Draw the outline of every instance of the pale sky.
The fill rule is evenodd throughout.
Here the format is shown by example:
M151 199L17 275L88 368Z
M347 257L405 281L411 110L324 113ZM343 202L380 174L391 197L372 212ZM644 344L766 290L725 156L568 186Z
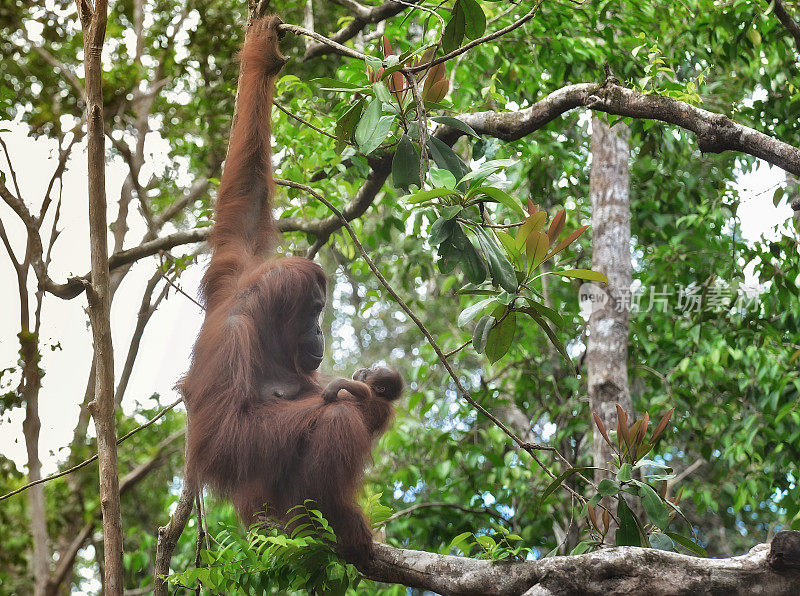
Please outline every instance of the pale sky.
M60 343L62 349L53 351L44 346L42 367L46 371L40 398L40 415L42 422L40 449L45 475L54 472L58 461L67 455L62 449L69 443L85 388L91 355L91 338L86 312L85 294L71 301L46 296L43 310L43 340L48 343ZM126 412L134 411L136 401L145 403L154 392L161 393L163 404L178 398L171 388L188 366L190 350L202 320L201 310L184 296L171 292L148 324L123 405ZM65 175L61 224L62 234L55 247L51 276L55 281L63 281L69 273L82 274L89 269L86 188L85 146L73 153ZM774 236L773 228L792 216L785 199L777 208L772 205L773 190L784 181L784 173L763 163L757 171L740 177L738 185L744 199L739 211L742 232L747 239L754 240L764 233ZM25 125L2 123L11 132L1 133L9 148L26 202L37 210L55 164L55 143L46 139L29 139ZM153 273L156 261L150 257L134 267L117 293L112 307L112 328L117 376L122 369L145 282ZM0 259L0 312L6 313L0 324L0 369L14 365L17 359L19 306L15 278L7 256L3 250ZM26 454L21 430L24 409L0 417L0 453L12 459L20 470L25 470ZM127 168L118 161L111 161L107 169L107 189L110 222L116 217L116 201ZM16 217L2 202L0 216L17 251L22 248L22 228ZM133 204L129 218L129 247L141 237L145 227ZM180 285L194 297L202 268L194 267L182 275ZM155 139L148 148L148 164L163 164L166 157L165 148ZM8 173L7 163L2 159L0 169Z

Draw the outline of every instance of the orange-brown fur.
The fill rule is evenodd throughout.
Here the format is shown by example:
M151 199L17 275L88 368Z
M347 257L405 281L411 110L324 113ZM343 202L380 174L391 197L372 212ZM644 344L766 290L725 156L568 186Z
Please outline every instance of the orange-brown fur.
M324 296L326 281L321 267L303 258L270 256L278 236L272 213L274 190L271 161L270 120L274 82L285 60L278 50L278 17L266 17L252 22L241 53L242 70L238 95L238 111L216 205L216 224L211 236L212 258L201 287L207 314L193 351L192 365L181 385L189 415L187 462L187 480L208 485L217 493L229 498L244 521L249 524L261 510L284 520L287 510L311 498L334 527L343 556L355 562L366 562L372 555L372 534L355 500L374 436L385 428L393 410L389 402L369 392L368 396L345 395L330 403L324 402L318 373L303 371L298 364L298 337L300 321L308 315L312 298ZM261 386L291 386L292 400L260 392Z

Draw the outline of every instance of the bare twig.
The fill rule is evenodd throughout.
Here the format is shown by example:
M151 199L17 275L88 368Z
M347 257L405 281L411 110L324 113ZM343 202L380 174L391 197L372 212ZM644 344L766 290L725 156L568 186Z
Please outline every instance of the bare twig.
M20 493L38 484L44 483L67 475L88 465L98 459L98 455L96 454L86 460L68 469L52 475L27 484L15 490L0 496L0 501ZM116 442L117 446L140 431L150 426L163 416L167 412L176 406L184 400L181 398L159 411L155 416L146 422L130 431L118 439Z
M465 507L456 503L444 502L428 502L424 503L418 503L396 512L387 518L384 522L384 525L402 516L407 515L422 508L449 508L458 510L467 513L484 514L492 517L502 522L508 521L502 515L486 507L478 509Z
M457 49L450 52L428 63L407 69L412 73L426 70L436 65L447 61L481 44L494 40L518 28L533 18L544 0L538 0L533 8L521 18L509 25L492 33L471 41Z
M321 134L335 140L338 140L336 136L316 126L291 112L277 102L273 102L274 106L287 115L312 129Z

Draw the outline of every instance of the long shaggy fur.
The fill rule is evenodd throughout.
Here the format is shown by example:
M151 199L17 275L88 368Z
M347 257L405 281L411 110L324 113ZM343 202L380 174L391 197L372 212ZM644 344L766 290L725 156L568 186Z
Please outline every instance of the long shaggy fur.
M287 510L312 498L336 530L342 555L355 562L366 562L372 555L371 531L356 504L356 495L375 435L385 429L393 410L388 401L373 394L357 396L347 393L328 404L321 397L322 389L316 372L306 373L297 365L299 327L310 312L312 296L324 295L326 280L320 267L307 259L269 257L278 236L272 214L274 187L271 165L270 116L275 78L285 61L278 49L278 17L265 17L251 24L240 56L242 64L238 95L238 111L216 205L216 224L210 241L214 252L201 287L207 315L194 348L191 368L181 384L188 410L187 479L229 498L246 524L262 511L284 520ZM300 388L293 400L261 394L260 388L271 382Z

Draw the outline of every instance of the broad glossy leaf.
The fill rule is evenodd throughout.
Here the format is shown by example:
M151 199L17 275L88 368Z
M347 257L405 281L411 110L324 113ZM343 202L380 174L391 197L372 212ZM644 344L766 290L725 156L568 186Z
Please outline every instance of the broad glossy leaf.
M497 202L502 204L523 217L526 215L522 206L518 200L501 190L497 188L489 186L486 186L470 191L469 195L477 197L481 195L484 195L490 198L493 202ZM480 201L472 201L476 203Z
M465 16L465 35L471 40L477 39L484 34L486 27L486 18L479 4L476 0L459 0Z
M663 530L667 529L669 524L669 512L666 505L651 486L642 482L638 487L643 507L648 516L648 520L656 526Z
M605 283L609 283L607 278L603 273L585 269L568 269L570 270L555 271L552 273L560 276L576 278L592 281L596 281Z
M435 188L437 189L425 190L416 192L408 196L406 200L407 204L419 204L436 198L440 198L446 196L459 194L455 191L448 188Z
M465 32L465 15L462 7L460 1L457 1L453 9L450 19L445 27L442 37L442 49L446 54L457 49L461 46Z
M488 338L485 350L486 355L491 363L496 362L506 354L512 344L516 328L516 313L512 311L503 318L499 320L498 324L491 329Z
M674 540L674 541L690 551L703 557L708 557L707 551L702 547L690 539L679 534L671 532L665 532L665 534Z
M473 336L472 340L473 346L477 353L483 353L488 339L489 332L495 320L491 315L484 315L478 322L473 332Z
M476 138L479 138L478 134L467 124L455 118L446 116L438 116L430 118L433 121L445 125L465 133ZM444 66L444 62L442 64L436 66ZM431 71L438 67L433 67ZM432 75L429 72L429 77Z
M431 168L428 174L431 180L432 185L438 188L443 188L454 189L456 185L456 178L448 169Z
M469 282L475 284L480 284L485 280L488 272L487 266L484 258L464 232L458 221L451 237L451 240L460 254L459 258L459 262Z
M408 189L412 184L421 187L420 172L420 158L414 145L405 133L401 139L396 148L392 163L392 175L394 186L398 188Z
M442 141L435 137L428 137L427 143L431 156L438 167L445 169L451 172L457 181L460 179L469 171L468 167L458 155L453 152L452 148Z
M616 542L617 546L642 546L641 539L641 533L639 529L638 523L633 513L621 497L618 501L617 512L617 517L619 521L619 526L616 532Z
M365 100L361 99L348 109L337 121L335 129L335 135L337 140L336 147L337 153L341 153L345 146L350 139L356 126L361 116Z
M491 304L495 302L495 298L489 298L480 301L468 307L459 314L457 321L458 326L462 327L470 322Z
M476 228L476 234L489 263L489 267L494 283L510 293L517 293L518 284L514 268L506 256L492 238L481 228Z
M441 217L433 223L430 229L430 236L429 240L431 244L435 246L440 244L450 238L456 226L456 223L453 219Z

